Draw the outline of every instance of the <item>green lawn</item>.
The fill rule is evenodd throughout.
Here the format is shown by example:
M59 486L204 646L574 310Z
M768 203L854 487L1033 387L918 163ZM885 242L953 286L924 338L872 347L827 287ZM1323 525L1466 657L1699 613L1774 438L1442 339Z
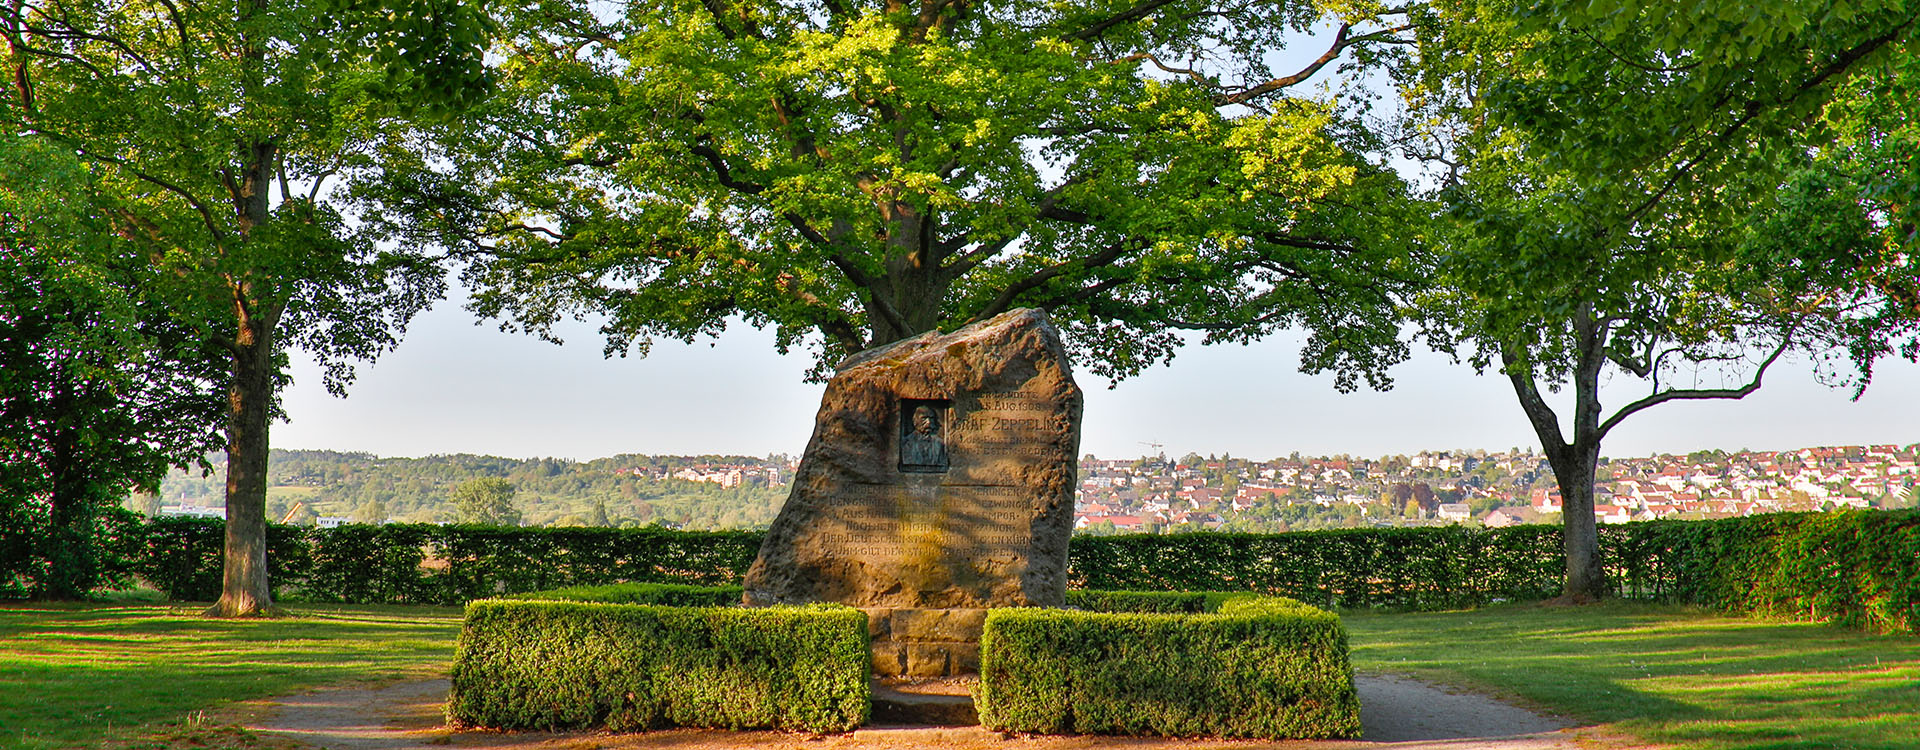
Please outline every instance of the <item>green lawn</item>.
M0 747L67 748L95 745L103 736L121 739L176 732L200 723L200 712L240 701L288 693L320 685L444 674L459 627L460 610L452 608L293 605L294 617L268 620L220 621L196 616L203 605L0 605Z
M1758 621L1720 616L1689 609L1613 604L1586 608L1505 607L1466 612L1346 616L1357 670L1399 672L1515 697L1566 716L1598 723L1647 741L1690 748L1913 748L1920 745L1920 636L1874 635L1820 625Z
M1515 606L1447 614L1347 614L1356 669L1404 673L1494 692L1654 743L1703 748L1913 748L1920 733L1920 637L1873 635L1823 626L1752 621L1683 609L1616 604L1576 609ZM170 746L245 747L247 738L209 728L212 738L195 734L198 712L318 686L444 674L460 624L457 608L295 606L296 618L222 622L199 618L197 605L0 605L0 747L61 748L95 746L100 738L182 738Z

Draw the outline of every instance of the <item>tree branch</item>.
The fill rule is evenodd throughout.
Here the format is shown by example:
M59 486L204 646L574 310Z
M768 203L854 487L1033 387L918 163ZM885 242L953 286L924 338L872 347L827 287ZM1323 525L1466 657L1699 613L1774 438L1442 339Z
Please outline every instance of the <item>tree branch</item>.
M1072 270L1084 271L1109 265L1130 250L1138 250L1146 244L1138 238L1127 238L1111 244L1094 255L1072 259L1040 270L1008 285L996 299L969 319L968 323L979 322L993 317L1007 310L1018 296Z
M522 223L516 223L510 225L502 226L496 234L501 234L518 231L523 232L543 234L557 241L565 241L572 236L541 227L533 226Z
M1391 38L1397 33L1410 29L1412 25L1404 25L1349 38L1350 24L1342 23L1333 42L1321 56L1294 74L1265 82L1248 89L1234 93L1216 95L1213 100L1216 106L1243 104L1310 79L1329 63L1338 58L1346 48L1367 42Z
M51 131L33 130L53 140L63 143L80 155L104 163L110 164L125 170L139 179L157 186L180 197L200 214L212 240L218 243L224 237L211 211L201 200L185 189L168 181L148 174L134 167L123 159L97 153L72 139Z
M713 19L716 27L727 40L735 40L742 33L760 40L766 40L764 33L748 18L744 12L740 14L740 28L736 29L729 27L724 16L726 8L721 0L702 0L702 4Z
M1729 399L1736 400L1745 397L1760 388L1766 371L1790 348L1791 335L1783 335L1779 345L1760 365L1750 381L1739 388L1725 389L1677 389L1654 393L1626 405L1599 426L1599 435L1603 436L1628 416L1661 403L1677 400Z
M1080 41L1090 41L1100 36L1106 31L1116 26L1144 18L1161 7L1171 4L1176 0L1144 0L1134 6L1098 22L1080 31L1065 35L1065 39Z
M1349 253L1355 250L1351 246L1318 239L1297 237L1278 232L1260 232L1255 235L1263 241L1281 246L1341 253Z
M776 286L806 306L813 313L814 325L825 335L835 340L849 351L861 350L863 341L857 330L841 309L822 300L799 285L792 274L783 273L776 279Z
M1736 121L1691 157L1683 160L1652 195L1625 215L1625 220L1630 222L1659 203L1688 174L1709 156L1730 144L1736 134L1763 111L1767 103L1750 99L1742 108L1742 114ZM1836 76L1844 73L1860 60L1899 38L1915 20L1911 18L1883 35L1865 40L1837 56L1810 78L1803 82L1784 98L1771 103L1778 107L1789 104Z
M1144 60L1149 62L1162 71L1174 75L1184 75L1190 80L1203 85L1208 85L1213 82L1193 68L1178 68L1172 67L1163 62L1154 54L1143 52L1124 57L1119 60L1128 62Z
M1000 240L979 245L946 267L948 275L955 278L965 275L986 260L994 257L1026 233L1018 232Z
M704 143L697 143L689 147L689 152L707 161L721 185L742 193L754 195L764 192L766 186L735 179L730 168L720 153Z
M42 9L34 8L38 15L60 25L65 30L35 27L25 21L23 13L19 22L21 27L26 33L53 41L70 43L75 40L99 42L117 49L150 74L159 77L163 74L156 69L141 55L123 41L116 38L94 34L81 30L66 20L47 15Z
M1563 452L1569 447L1564 438L1557 416L1541 395L1530 372L1521 370L1516 366L1519 361L1504 345L1501 352L1503 368L1513 386L1522 408L1546 450L1553 452Z

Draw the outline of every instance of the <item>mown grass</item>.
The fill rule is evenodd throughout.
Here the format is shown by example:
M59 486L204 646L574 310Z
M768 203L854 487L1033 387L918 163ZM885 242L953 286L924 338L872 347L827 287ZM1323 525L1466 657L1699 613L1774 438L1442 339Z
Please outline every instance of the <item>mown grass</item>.
M1399 672L1503 695L1651 743L1690 748L1915 748L1920 737L1920 636L1875 635L1818 625L1754 621L1681 608L1613 604L1579 608L1512 606L1462 612L1346 615L1357 670ZM254 747L255 739L218 724L221 710L237 702L277 696L324 685L444 675L459 628L459 610L451 608L295 605L295 618L223 622L199 617L196 604L0 605L0 748Z
M1601 724L1645 741L1687 748L1801 749L1806 748L1904 749L1920 746L1920 636L1876 635L1815 624L1768 622L1722 616L1691 609L1624 604L1593 607L1508 606L1467 612L1346 615L1356 670L1398 672L1514 697L1574 719Z
M223 733L219 728L205 728L205 711L220 709L235 702L284 694L322 685L380 681L443 674L450 660L461 617L456 608L295 605L293 617L259 620L214 620L197 616L204 605L15 605L0 606L0 748L67 748L96 746L107 741Z

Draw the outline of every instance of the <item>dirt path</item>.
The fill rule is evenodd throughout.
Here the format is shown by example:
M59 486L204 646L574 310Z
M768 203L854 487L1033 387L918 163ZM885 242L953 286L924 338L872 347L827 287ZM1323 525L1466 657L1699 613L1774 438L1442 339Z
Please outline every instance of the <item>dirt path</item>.
M385 687L334 689L281 698L247 728L327 750L387 750L450 747L489 750L714 750L743 747L801 750L878 750L885 747L915 750L1093 750L1097 749L1166 750L1173 748L1296 748L1303 750L1340 750L1389 747L1398 750L1569 750L1593 747L1597 740L1567 723L1478 695L1448 691L1413 679L1365 674L1356 680L1361 699L1365 741L1304 742L1208 741L1080 736L1065 737L1004 735L979 728L869 727L844 735L818 736L769 732L731 732L708 730L671 730L640 734L451 732L443 726L440 710L448 685L445 680L404 682Z

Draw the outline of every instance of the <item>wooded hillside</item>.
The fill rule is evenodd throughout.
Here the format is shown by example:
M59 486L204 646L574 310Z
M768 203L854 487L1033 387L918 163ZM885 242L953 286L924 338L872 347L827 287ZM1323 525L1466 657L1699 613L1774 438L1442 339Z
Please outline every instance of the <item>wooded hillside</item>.
M368 453L277 449L270 452L268 517L277 521L302 501L306 506L293 520L310 522L314 516L349 517L356 521L444 522L454 520L450 497L453 488L470 479L493 477L508 480L516 490L514 501L528 525L663 526L692 529L765 529L785 497L790 469L786 457L620 455L583 462L553 458L515 459L464 454L406 458L381 458ZM211 475L174 471L164 481L158 501L141 510L157 511L159 506L220 506L224 485L224 462L216 455ZM708 476L707 482L673 476L683 472ZM738 471L738 483L728 487L719 479Z

